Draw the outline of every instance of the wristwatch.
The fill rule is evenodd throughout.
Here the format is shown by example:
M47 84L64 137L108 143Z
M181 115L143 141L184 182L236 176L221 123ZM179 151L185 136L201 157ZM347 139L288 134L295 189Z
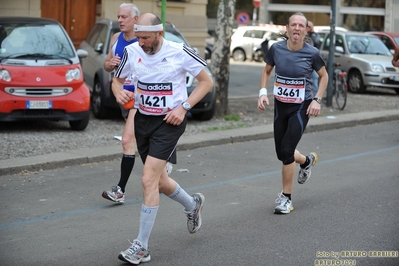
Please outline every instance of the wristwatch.
M313 100L314 100L318 103L321 104L322 98L314 97Z
M185 110L188 111L191 109L191 105L187 102L183 102L182 105Z

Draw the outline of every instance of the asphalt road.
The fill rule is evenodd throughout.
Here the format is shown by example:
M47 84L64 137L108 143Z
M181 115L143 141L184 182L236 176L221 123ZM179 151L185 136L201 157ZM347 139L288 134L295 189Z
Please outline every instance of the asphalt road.
M265 65L264 63L254 62L255 61L236 62L231 59L230 64L229 88L228 95L229 98L252 97L258 97L259 91L260 80L261 74ZM268 85L268 88L273 88L273 81L271 80Z
M178 163L174 168L172 175L189 193L202 192L206 198L203 214L203 227L194 236L188 233L182 207L163 196L155 225L150 240L151 261L145 265L263 265L305 266L331 262L337 254L342 265L392 266L399 265L398 251L399 247L399 202L398 198L399 176L399 144L398 121L380 123L305 134L298 148L305 153L315 150L319 155L320 161L313 169L311 180L303 186L295 183L293 194L294 211L288 215L273 215L277 193L281 191L280 163L275 158L273 139L206 147L178 152ZM2 205L0 212L0 256L2 265L127 265L117 259L119 252L127 248L137 234L142 193L139 177L143 166L138 162L127 188L127 202L123 205L115 205L101 197L101 192L113 185L119 173L120 162L115 160L18 175L0 177L0 197ZM373 258L372 255L394 256L394 258ZM389 251L389 253L373 253L373 251Z

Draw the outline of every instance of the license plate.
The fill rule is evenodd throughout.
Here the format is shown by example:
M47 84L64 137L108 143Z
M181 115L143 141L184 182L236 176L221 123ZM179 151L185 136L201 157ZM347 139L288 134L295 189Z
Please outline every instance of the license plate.
M395 81L399 81L399 76L390 76L390 79Z
M52 101L26 101L26 108L29 109L52 109Z

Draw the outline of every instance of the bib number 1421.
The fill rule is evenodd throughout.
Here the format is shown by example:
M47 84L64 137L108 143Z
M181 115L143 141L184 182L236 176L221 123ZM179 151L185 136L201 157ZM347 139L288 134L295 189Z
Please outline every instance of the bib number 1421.
M166 97L164 96L148 96L140 95L140 99L142 104L146 106L153 107L166 107Z

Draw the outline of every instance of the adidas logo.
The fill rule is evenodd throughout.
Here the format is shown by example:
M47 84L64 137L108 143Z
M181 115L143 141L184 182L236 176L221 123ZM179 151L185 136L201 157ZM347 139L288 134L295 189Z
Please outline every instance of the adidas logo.
M165 57L161 62L168 62Z

